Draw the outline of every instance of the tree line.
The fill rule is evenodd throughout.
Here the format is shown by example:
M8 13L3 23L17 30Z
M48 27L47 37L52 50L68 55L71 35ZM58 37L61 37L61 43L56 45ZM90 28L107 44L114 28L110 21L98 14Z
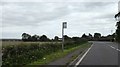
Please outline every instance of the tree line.
M118 12L115 16L116 20L117 18L118 20L116 24L117 29L116 30L116 41L120 43L120 19L119 21L120 17L120 12Z
M83 34L81 38L84 38L88 40L89 41L115 41L115 33L114 33L110 35L104 36L101 35L101 33L94 33L94 35L91 35L89 32L89 35Z
M35 35L31 36L30 34L24 33L22 35L22 40L25 41L50 41L49 37L48 39L46 35L42 35L42 36Z
M106 36L102 36L101 33L94 33L94 35L93 35L89 33L88 35L84 34L80 37L69 37L68 35L64 35L65 42L66 41L79 41L85 39L83 40L94 41L114 41L115 35L115 33L114 33L111 35ZM59 36L55 36L53 39L49 39L46 35L38 36L40 35L35 35L31 36L30 34L24 33L22 35L22 41L60 41L63 39L58 37Z

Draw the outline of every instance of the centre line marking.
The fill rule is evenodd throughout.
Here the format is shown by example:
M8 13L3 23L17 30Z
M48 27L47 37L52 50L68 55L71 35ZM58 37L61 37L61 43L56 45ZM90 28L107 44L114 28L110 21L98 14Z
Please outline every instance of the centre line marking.
M118 51L120 51L120 50L112 46L109 46L112 48Z

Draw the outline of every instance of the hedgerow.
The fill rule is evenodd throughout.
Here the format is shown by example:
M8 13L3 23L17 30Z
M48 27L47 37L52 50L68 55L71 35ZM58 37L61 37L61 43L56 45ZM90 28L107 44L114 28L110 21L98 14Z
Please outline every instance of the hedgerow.
M48 43L42 44L36 43L26 44L22 43L18 45L12 45L4 47L2 49L3 54L2 59L3 63L2 61L2 65L25 65L38 60L38 59L42 59L45 55L48 55L59 50L61 50L61 43ZM78 46L80 44L76 44L76 42L65 42L64 45L65 43L65 47L63 48L67 49Z

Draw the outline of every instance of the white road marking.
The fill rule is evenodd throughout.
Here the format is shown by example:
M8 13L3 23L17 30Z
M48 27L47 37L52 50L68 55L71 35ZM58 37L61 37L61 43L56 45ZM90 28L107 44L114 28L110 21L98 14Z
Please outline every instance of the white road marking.
M118 50L119 52L119 49L115 49Z
M119 49L115 49L118 51L120 51Z
M114 50L116 48L112 46L111 46Z
M112 48L118 51L120 51L120 49L118 49L112 46L109 46Z
M90 50L92 48L93 44L91 46L85 53L81 58L75 65L75 67L81 63L81 62Z

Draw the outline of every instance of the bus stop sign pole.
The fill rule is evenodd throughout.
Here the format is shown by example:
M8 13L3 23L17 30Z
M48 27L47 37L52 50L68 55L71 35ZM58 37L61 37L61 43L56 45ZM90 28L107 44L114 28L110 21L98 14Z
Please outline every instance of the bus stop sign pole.
M64 29L67 28L67 22L63 22L62 25L62 51L64 51Z

